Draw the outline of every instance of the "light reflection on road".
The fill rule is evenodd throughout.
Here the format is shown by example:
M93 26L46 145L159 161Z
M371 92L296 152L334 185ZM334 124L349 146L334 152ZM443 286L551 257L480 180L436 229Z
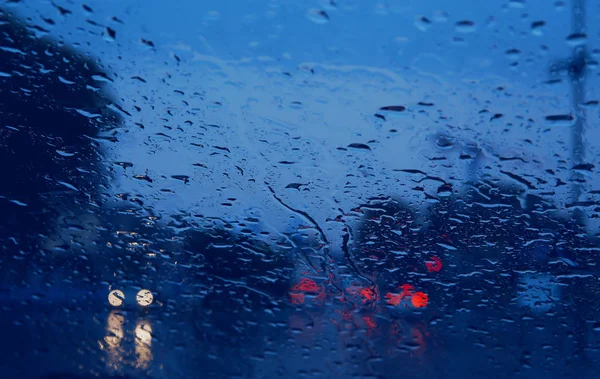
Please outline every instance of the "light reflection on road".
M105 351L106 355L106 365L108 369L119 372L126 370L129 368L144 370L148 369L153 360L152 345L153 331L151 321L142 317L138 318L135 322L135 327L134 331L128 330L127 313L116 310L112 310L107 316L106 323L106 334L103 341L99 341L101 349ZM133 347L131 343L132 340L129 336L133 336Z

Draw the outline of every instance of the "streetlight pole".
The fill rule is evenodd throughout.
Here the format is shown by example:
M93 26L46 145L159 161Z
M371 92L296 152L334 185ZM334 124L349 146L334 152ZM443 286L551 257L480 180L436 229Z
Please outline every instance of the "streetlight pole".
M571 162L573 166L571 173L572 191L572 203L575 204L579 201L582 191L581 187L584 179L577 169L578 165L584 164L585 149L584 138L586 119L586 114L583 105L585 101L585 84L588 55L586 47L586 0L572 0L571 14L572 32L568 39L575 41L583 41L574 45L571 58L561 66L567 69L571 88L571 106L574 113L574 122L571 132ZM575 208L574 219L579 223L583 222L582 212L577 208Z

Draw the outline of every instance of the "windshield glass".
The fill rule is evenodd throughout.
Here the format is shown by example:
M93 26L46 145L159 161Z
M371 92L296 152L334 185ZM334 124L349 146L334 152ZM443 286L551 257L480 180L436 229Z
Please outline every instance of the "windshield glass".
M598 5L586 0L426 1L287 0L215 1L8 1L0 1L0 325L5 334L1 371L7 377L57 378L128 377L135 378L244 377L461 377L536 378L593 377L600 367L599 274L600 178L597 174L598 148Z

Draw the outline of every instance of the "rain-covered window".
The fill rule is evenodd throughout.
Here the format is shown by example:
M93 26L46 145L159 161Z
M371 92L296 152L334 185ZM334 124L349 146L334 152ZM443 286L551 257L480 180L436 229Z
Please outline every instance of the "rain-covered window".
M223 0L219 1L105 0L0 0L0 377L13 378L567 378L596 378L600 369L600 220L598 47L600 3L587 0L419 0Z

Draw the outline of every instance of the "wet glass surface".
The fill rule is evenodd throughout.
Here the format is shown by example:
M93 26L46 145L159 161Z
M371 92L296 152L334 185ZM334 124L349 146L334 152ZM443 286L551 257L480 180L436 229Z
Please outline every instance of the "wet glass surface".
M595 378L600 367L599 270L600 180L598 166L598 4L590 1L507 0L490 2L311 0L194 1L37 1L1 0L0 11L0 328L2 334L0 378L301 378L305 377L408 378Z

